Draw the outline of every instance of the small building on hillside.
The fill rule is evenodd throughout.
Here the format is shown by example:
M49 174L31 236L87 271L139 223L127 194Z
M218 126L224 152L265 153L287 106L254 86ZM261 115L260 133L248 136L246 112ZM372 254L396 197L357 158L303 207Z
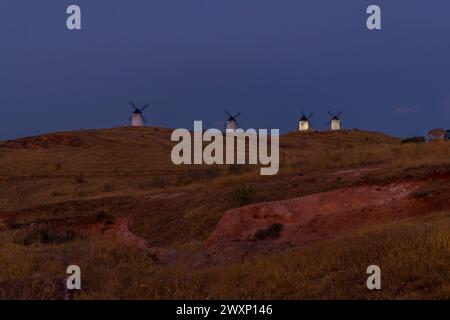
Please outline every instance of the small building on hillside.
M308 116L302 111L301 110L302 116L299 121L298 130L301 131L307 131L311 129L311 121L310 119L313 115L313 113L312 113Z
M332 114L329 110L328 114L330 115L331 119L328 123L330 125L330 129L333 131L337 131L341 130L341 121L339 117L342 115L342 111L341 111L337 114Z

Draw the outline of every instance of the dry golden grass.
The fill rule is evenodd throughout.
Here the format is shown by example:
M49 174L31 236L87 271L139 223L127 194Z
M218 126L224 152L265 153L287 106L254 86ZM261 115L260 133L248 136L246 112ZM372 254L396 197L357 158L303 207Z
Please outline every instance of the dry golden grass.
M55 203L70 200L129 195L152 192L166 192L226 187L231 184L267 181L264 177L260 177L258 168L245 168L237 172L228 166L213 167L205 166L176 166L171 163L170 154L173 143L170 142L170 130L161 128L117 128L105 130L89 130L64 134L79 137L85 141L86 145L79 147L55 146L40 150L20 150L0 148L0 210L23 208L41 204ZM450 144L401 144L399 139L389 137L379 133L356 131L337 132L307 133L293 132L281 137L281 166L280 173L276 178L293 174L325 173L330 170L348 169L369 166L385 166L387 172L425 166L450 164Z
M2 280L26 279L17 298L25 299L36 296L36 292L43 292L40 298L56 298L44 294L54 293L54 283L47 279L58 279L64 271L64 263L60 260L51 258L50 252L61 252L66 259L65 263L77 261L83 271L83 290L75 296L78 299L275 299L450 299L450 216L449 212L433 214L388 225L378 225L338 239L324 241L303 249L260 257L255 260L225 266L194 270L156 266L142 251L130 249L100 238L95 241L79 241L51 246L36 245L32 247L13 245L3 236L0 251L2 266L0 273ZM367 290L365 283L368 276L365 272L367 267L373 264L380 265L382 272L382 290L374 292ZM0 296L8 298L8 293L0 286Z
M215 267L198 271L174 270L152 266L138 254L124 253L105 254L101 249L91 251L94 255L100 253L100 259L96 258L87 263L86 269L95 268L86 284L93 289L82 294L78 298L92 298L103 297L107 298L190 299L421 299L450 299L450 216L448 212L390 225L383 225L332 241L325 241L308 248L280 254L262 257L255 260L223 267ZM365 284L367 278L366 269L371 264L379 265L382 270L382 290L377 292L368 291ZM131 274L140 276L123 275L120 271L133 269ZM100 265L88 266L99 261Z
M260 177L258 168L245 168L239 171L232 167L185 167L172 165L170 159L170 130L159 128L118 128L107 130L93 130L68 133L82 138L87 144L81 147L52 146L42 150L16 150L0 148L0 298L36 298L40 299L63 298L61 285L67 265L74 263L80 265L83 271L83 290L75 298L134 299L175 299L179 298L234 299L367 298L449 298L450 218L448 213L435 214L390 225L382 225L334 240L325 241L300 250L259 257L255 260L226 266L195 270L163 267L154 264L151 258L138 249L132 249L103 238L77 239L59 243L33 243L27 246L17 240L27 238L26 231L2 225L2 213L17 223L31 223L39 219L50 219L93 214L103 211L114 216L130 216L134 222L133 232L149 241L153 245L189 251L196 250L215 228L224 211L239 205L233 195L235 187L251 188L257 201L280 200L362 183L383 183L394 180L415 179L421 175L426 178L438 171L450 172L450 144L401 144L400 140L377 133L354 131L315 133L289 133L281 138L281 172L275 177ZM379 264L383 271L383 291L369 293L364 285L366 279L365 268L370 264ZM333 177L330 173L362 169L379 169L354 176Z
M314 146L305 150L303 154L301 149L296 152L284 150L285 158L282 168L287 170L283 172L302 171L322 171L335 169L356 168L368 166L384 165L387 172L391 169L404 169L415 168L423 166L438 166L450 164L450 143L442 144L413 143L407 144L402 144L398 141L386 140L386 142L367 144L364 139L357 139L352 142L342 143L333 146L329 141L324 144L321 140L317 139Z

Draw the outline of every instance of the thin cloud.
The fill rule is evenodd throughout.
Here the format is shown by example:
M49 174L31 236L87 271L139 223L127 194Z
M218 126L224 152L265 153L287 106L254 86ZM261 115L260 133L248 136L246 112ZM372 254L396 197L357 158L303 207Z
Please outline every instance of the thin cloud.
M417 107L399 106L395 107L393 109L394 114L395 113L412 113L417 112Z

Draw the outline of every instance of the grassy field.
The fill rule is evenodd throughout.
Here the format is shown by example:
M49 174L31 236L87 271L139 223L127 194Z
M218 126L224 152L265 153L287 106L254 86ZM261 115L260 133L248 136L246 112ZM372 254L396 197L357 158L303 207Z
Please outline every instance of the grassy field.
M4 234L0 251L2 258L1 278L18 285L0 289L0 297L31 298L48 298L61 297L61 287L63 280L58 278L64 271L65 263L55 257L55 253L67 258L65 262L76 261L84 271L83 290L75 298L82 299L288 299L450 299L450 276L448 272L450 256L450 213L444 212L387 225L377 225L333 240L317 243L307 248L257 258L256 260L219 267L212 267L199 270L187 270L181 267L171 268L158 266L138 250L132 250L100 238L93 242L76 241L69 244L51 245L37 245L31 248L6 243ZM371 264L379 265L382 271L382 291L368 291L365 284L367 278L366 269Z
M322 241L304 247L257 257L228 265L192 269L183 265L160 265L147 252L129 246L101 233L86 236L48 229L47 225L75 217L107 216L131 219L130 230L153 246L189 252L197 251L213 231L226 210L252 203L287 199L341 188L365 185L382 185L396 181L415 180L432 181L431 190L421 190L420 196L432 203L440 191L446 190L450 173L450 144L404 143L400 140L378 133L355 131L312 133L290 133L281 137L281 171L276 177L260 177L258 168L243 166L199 167L174 166L170 160L170 130L161 128L117 128L105 130L90 130L59 134L81 138L84 143L80 146L50 145L44 148L5 148L0 142L0 298L15 298L62 299L67 295L63 286L66 266L73 263L80 265L83 271L83 290L73 297L79 299L104 298L145 299L209 298L221 299L254 298L262 299L345 298L356 299L449 298L450 240L450 217L444 203L435 203L434 209L419 216L392 223L379 223L336 238ZM378 264L382 269L383 291L369 293L364 285L367 278L365 270L369 264Z

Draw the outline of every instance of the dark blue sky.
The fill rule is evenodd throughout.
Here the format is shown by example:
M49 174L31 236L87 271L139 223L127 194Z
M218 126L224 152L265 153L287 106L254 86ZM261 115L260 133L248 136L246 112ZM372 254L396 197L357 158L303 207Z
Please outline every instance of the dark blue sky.
M432 127L450 127L450 0L414 0L376 1L354 0L99 0L1 0L0 8L0 140L45 132L86 128L101 128L128 124L129 99L140 105L148 103L152 106L146 115L151 125L192 128L193 120L203 120L210 128L225 118L223 110L242 111L241 124L245 127L279 128L284 132L296 128L300 109L317 114L312 118L316 128L323 128L328 119L327 110L344 110L343 127L376 130L401 136L424 134ZM79 4L82 9L82 32L71 32L66 29L66 9L69 4ZM376 3L382 7L382 31L366 30L366 7Z

